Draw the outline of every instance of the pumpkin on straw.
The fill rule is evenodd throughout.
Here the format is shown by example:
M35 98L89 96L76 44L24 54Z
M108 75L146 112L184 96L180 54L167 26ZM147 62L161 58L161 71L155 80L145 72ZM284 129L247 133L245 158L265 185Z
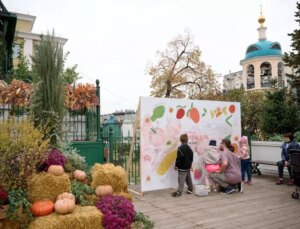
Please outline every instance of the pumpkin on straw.
M41 200L33 203L31 207L31 211L34 216L44 216L48 215L52 213L54 208L54 203L52 201L48 200Z

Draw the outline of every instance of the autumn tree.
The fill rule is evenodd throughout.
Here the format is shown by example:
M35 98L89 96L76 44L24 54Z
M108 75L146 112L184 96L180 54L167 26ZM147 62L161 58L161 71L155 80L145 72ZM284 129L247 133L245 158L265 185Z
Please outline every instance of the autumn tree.
M284 53L284 55L283 59L287 66L291 67L295 70L294 74L287 74L287 75L290 79L291 87L296 91L296 95L299 106L300 104L300 51L299 53L300 47L300 29L296 29L292 32L287 35L291 37L292 43L291 42L292 51L288 53ZM297 10L295 13L295 17L296 17L295 21L300 25L300 4L298 1L297 4Z
M152 88L151 95L157 97L185 98L198 99L203 94L209 93L213 91L218 91L219 87L216 79L216 75L212 69L201 60L201 52L198 46L194 45L193 39L190 33L186 33L183 35L178 35L168 43L165 51L158 51L158 59L157 63L152 65L148 70L149 75L153 78L150 87Z

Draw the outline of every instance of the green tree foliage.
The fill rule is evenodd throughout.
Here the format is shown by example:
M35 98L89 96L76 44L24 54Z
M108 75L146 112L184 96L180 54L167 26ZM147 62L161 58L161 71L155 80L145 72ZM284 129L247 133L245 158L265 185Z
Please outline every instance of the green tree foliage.
M241 118L242 130L243 134L247 134L250 130L253 133L258 133L260 128L261 121L260 120L261 112L263 108L264 92L260 91L245 91L242 89L234 89L222 94L220 92L216 93L208 93L200 98L206 100L223 101L227 101L240 102L241 110Z
M264 137L268 137L275 134L283 134L289 132L294 132L299 129L299 117L297 113L297 106L293 103L293 99L291 93L285 88L276 88L274 87L271 91L267 91L265 95L266 99L264 102L263 107L261 114L261 130Z
M292 51L288 53L284 53L284 57L283 59L287 66L291 67L295 70L294 74L287 74L287 75L290 79L291 87L295 89L296 93L296 97L298 102L298 105L300 105L300 51L299 53L300 47L300 29L296 29L292 32L287 35L291 37L292 44L291 42ZM300 4L298 1L297 4L297 10L295 13L295 17L296 17L295 21L300 25Z
M24 43L19 43L21 44L13 44L19 46L18 54L17 56L18 62L16 68L11 70L9 76L8 81L10 82L14 79L21 80L27 83L31 83L32 81L32 72L29 68L29 60L25 57L23 53L24 47Z
M34 120L37 125L42 125L45 130L45 137L50 137L51 141L51 144L55 145L59 136L62 134L61 131L62 123L64 112L64 91L63 68L64 65L63 50L62 44L55 40L54 33L51 35L43 35L39 44L36 48L36 55L32 58L33 62L33 73L34 91L32 101L32 108Z
M166 50L162 52L160 50L158 53L159 58L156 64L152 65L148 70L149 75L153 78L150 87L152 88L151 95L156 97L187 98L197 99L203 94L219 90L219 86L217 82L215 74L209 65L208 67L201 59L201 52L198 46L194 45L192 37L190 33L185 33L187 34L177 36L168 43Z
M78 65L76 64L71 67L68 67L64 70L63 75L64 83L67 84L72 84L76 82L77 80L81 78L78 73L77 70Z

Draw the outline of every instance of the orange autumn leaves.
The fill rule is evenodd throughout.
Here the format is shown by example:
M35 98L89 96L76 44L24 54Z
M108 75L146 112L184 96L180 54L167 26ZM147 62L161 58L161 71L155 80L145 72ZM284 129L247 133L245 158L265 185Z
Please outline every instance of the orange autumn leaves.
M13 80L8 86L4 81L0 81L0 104L12 104L16 105L20 107L24 107L30 104L30 96L32 92L32 85L19 80Z
M99 100L95 93L96 89L94 85L90 84L79 84L74 87L67 85L65 88L65 107L68 109L77 111L86 109L89 110L99 104ZM19 80L12 80L11 84L7 84L3 81L0 81L0 104L7 105L16 105L22 107L27 107L30 103L30 97L33 91L32 85Z
M98 105L99 105L99 100L95 93L96 89L94 85L90 84L78 84L74 89L71 85L66 86L65 99L65 105L68 109L77 111L86 109L89 110L94 107Z

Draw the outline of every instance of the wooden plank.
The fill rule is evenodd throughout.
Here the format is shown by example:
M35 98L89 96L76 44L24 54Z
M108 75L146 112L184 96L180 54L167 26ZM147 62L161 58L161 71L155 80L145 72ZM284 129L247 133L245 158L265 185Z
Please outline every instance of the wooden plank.
M218 193L211 193L206 197L198 197L194 195L190 195L184 194L182 197L176 198L171 197L172 190L161 190L153 192L148 192L142 199L134 199L134 205L137 210L142 209L155 223L155 228L192 228L284 228L288 225L289 228L299 228L300 222L300 217L298 217L300 210L300 200L295 200L290 197L295 188L284 185L279 186L274 183L275 177L263 177L253 177L254 186L245 186L245 190L244 194L238 193L227 195L222 195ZM188 221L188 226L184 224Z

